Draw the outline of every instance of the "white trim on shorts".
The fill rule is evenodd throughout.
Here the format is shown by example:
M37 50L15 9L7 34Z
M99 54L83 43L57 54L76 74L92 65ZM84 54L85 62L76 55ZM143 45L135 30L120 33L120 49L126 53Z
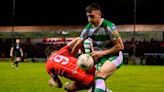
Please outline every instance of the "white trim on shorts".
M112 61L112 62L116 67L120 66L121 63L122 65L123 60L123 56L122 51L119 51L119 56L117 58Z

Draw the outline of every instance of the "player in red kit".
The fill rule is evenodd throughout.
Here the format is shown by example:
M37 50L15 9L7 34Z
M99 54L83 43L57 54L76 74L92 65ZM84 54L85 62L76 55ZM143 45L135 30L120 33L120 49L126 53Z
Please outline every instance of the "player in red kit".
M76 81L73 83L68 85L68 83L65 87L65 91L66 90L69 92L73 92L78 90L87 89L91 87L94 81L94 75L95 69L94 67L91 69L87 71L81 70L83 69L78 68L76 62L77 62L77 58L73 55L70 52L73 46L79 38L75 38L74 40L69 43L69 44L62 48L58 51L54 53L51 54L47 60L46 65L46 69L49 74L51 77L50 81L49 81L51 86L52 85L56 83L57 87L61 88L62 86L62 84L59 78L58 79L58 75L62 76L71 80Z

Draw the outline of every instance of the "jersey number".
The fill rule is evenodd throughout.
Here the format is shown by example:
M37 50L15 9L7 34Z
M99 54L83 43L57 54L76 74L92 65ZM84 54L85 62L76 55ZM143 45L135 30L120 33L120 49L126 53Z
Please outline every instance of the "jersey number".
M62 63L60 64L64 65L68 64L69 60L67 57L61 55L57 55L53 58L54 62Z

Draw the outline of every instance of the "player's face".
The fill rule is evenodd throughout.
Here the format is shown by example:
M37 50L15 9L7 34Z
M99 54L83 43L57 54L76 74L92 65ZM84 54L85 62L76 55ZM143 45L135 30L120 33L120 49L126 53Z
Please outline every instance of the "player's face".
M97 24L97 23L101 17L101 12L98 10L94 10L90 12L88 12L86 13L88 20L91 24Z
M20 39L16 39L16 43L20 43Z

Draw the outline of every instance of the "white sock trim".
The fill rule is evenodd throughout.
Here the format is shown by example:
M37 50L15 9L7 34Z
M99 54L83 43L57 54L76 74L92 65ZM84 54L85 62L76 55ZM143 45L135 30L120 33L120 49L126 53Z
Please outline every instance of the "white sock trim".
M95 88L97 88L101 89L105 91L106 90L105 81L102 79L97 79L95 83L96 84Z

